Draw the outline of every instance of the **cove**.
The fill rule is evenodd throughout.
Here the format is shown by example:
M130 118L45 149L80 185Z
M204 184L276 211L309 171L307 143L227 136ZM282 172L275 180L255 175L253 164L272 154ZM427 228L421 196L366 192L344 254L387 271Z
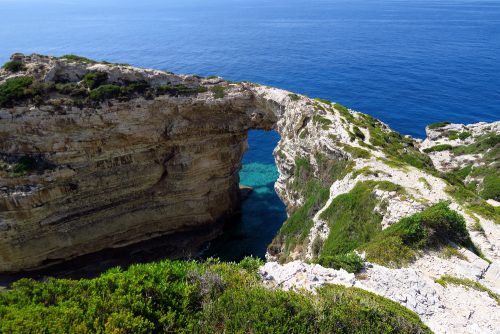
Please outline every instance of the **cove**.
M264 257L267 247L270 243L287 217L285 205L281 202L274 189L274 184L278 177L278 173L272 153L278 142L279 136L275 131L250 130L248 134L249 148L242 161L243 165L240 174L240 185L249 186L254 189L241 204L241 212L234 217L227 223L221 236L208 243L206 251L202 253L202 258L213 257L225 261L238 261L247 256Z

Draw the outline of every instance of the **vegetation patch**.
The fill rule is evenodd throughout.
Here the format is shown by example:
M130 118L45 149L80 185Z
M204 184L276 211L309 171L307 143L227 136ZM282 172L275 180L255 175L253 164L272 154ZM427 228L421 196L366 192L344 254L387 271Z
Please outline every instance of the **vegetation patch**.
M372 236L380 232L382 217L379 213L373 211L379 203L379 199L375 196L373 192L378 183L374 181L366 181L364 182L358 182L354 188L348 193L342 194L333 199L329 207L323 211L320 218L327 222L330 229L330 232L323 245L320 255L320 262L322 257L339 255L349 253L370 240Z
M328 199L329 195L329 187L335 180L343 178L349 171L352 166L353 162L345 160L336 160L330 159L323 154L318 152L314 155L316 162L316 169L315 171L308 158L299 158L295 160L294 177L294 181L288 184L289 189L298 193L305 199L304 204L292 211L289 217L284 223L277 235L269 246L268 251L271 255L280 256L280 262L289 261L291 252L304 252L305 248L308 243L308 236L313 225L312 217L322 208Z
M444 245L446 246L442 247L441 252L440 251L441 256L445 258L449 258L456 257L463 260L468 261L467 257L456 248L450 245Z
M493 199L497 201L500 201L500 177L497 175L488 175L484 177L483 182L483 189L480 194L482 198L487 199Z
M320 124L321 124L323 130L325 130L329 129L329 128L332 123L332 121L322 116L318 115L314 115L313 118L313 122Z
M434 248L438 249L448 244L450 241L467 248L479 254L471 240L466 227L465 221L461 215L449 208L447 203L441 202L430 207L423 211L402 219L398 223L394 224L377 234L372 240L361 247L361 250L365 251L369 261L392 267L399 267L407 264L415 259L419 251L425 249Z
M0 107L9 107L13 105L15 101L27 98L27 97L31 96L31 92L28 89L33 82L33 78L28 76L21 76L8 79L2 84L0 84Z
M202 263L190 261L165 261L154 263L133 265L126 272L116 267L93 279L70 280L66 279L49 279L46 283L25 279L14 283L11 290L0 294L0 332L5 333L212 333L406 333L432 333L413 312L395 302L360 289L333 285L320 288L317 294L263 288L256 271L261 262L250 257L239 263L222 263L213 260Z
M426 127L429 129L435 129L444 127L452 123L448 122L437 122L435 123L430 124Z
M84 75L82 79L82 85L86 87L91 90L105 84L108 79L108 74L105 72L89 72Z
M487 288L483 285L475 281L468 279L460 278L448 275L444 275L434 281L446 288L448 284L457 285L461 285L478 291L485 292L500 305L500 297L491 290Z
M122 87L116 85L110 84L105 84L107 85L102 85L96 88L91 91L89 96L91 100L98 101L103 101L107 99L111 99L119 97L122 91Z
M17 60L13 60L8 62L7 62L1 67L4 69L13 73L16 73L25 69L25 64L24 66L23 62Z
M224 98L225 94L225 91L226 87L222 86L213 86L215 87L211 87L210 90L213 94L213 96L215 99L219 99Z
M451 150L453 147L452 145L446 144L439 144L425 149L423 150L425 153L438 152Z
M96 64L97 62L97 61L84 57L71 54L67 54L60 57L58 58L76 62L78 62L88 64Z
M185 85L181 84L176 84L178 85L163 85L156 88L157 95L165 95L177 96L192 95L205 92L209 90L206 87L202 86L193 87L189 87Z
M348 153L354 158L356 158L369 159L371 156L370 152L364 149L357 147L344 144L343 146L342 144L342 149Z
M288 94L288 95L292 102L293 101L298 101L300 100L300 96L296 94L292 93Z
M327 255L323 256L318 259L317 263L325 267L331 268L339 270L339 269L343 269L351 273L356 273L360 271L364 266L364 262L362 258L355 252L350 252L348 253L335 255L331 256Z

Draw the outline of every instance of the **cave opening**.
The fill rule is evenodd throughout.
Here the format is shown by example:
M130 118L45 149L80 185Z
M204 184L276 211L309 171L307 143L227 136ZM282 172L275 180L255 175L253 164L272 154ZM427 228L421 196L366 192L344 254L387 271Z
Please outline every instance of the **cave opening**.
M230 219L226 224L222 235L208 243L206 248L202 254L203 258L213 257L225 261L238 261L247 256L254 256L264 258L268 246L287 217L286 207L274 190L274 184L279 176L272 152L277 145L280 137L276 131L248 130L248 143L249 147L242 160L242 168L240 172L240 187L246 193L245 187L250 187L251 191L242 199L240 212Z

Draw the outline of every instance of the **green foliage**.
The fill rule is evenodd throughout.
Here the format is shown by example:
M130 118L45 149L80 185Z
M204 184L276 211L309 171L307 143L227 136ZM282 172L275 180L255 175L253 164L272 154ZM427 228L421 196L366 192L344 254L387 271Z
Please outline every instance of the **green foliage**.
M439 144L425 149L423 150L425 153L438 152L450 150L454 147L448 144Z
M344 254L352 251L364 243L368 242L372 236L378 233L381 229L380 223L382 219L381 215L375 212L374 209L379 202L373 191L378 182L370 181L365 182L358 182L354 188L348 193L342 194L333 199L329 207L323 211L320 218L326 221L330 228L330 233L325 241L321 252L320 257Z
M332 123L332 121L322 116L318 115L314 115L313 118L313 122L318 123L322 125L322 129L327 130L330 126Z
M110 99L119 97L122 92L122 87L116 85L110 84L105 84L107 85L102 85L92 90L89 95L90 99L91 99L95 101L103 101L107 99Z
M448 122L435 122L437 123L433 123L427 126L428 129L435 129L443 127L452 123Z
M299 158L295 160L294 181L288 185L290 190L296 191L302 195L305 200L303 205L293 210L268 248L269 253L273 255L277 255L281 254L281 261L287 261L290 251L304 251L303 247L306 245L307 237L313 224L312 218L317 211L326 203L329 195L329 186L336 180L344 177L350 168L352 162L345 160L337 160L329 159L321 153L316 153L315 158L317 167L316 174L309 160L305 158Z
M444 275L434 281L439 284L446 288L448 284L461 285L478 291L485 292L494 300L500 305L500 297L491 290L487 288L481 284L475 281L468 279L460 278L448 275Z
M12 172L16 175L23 175L37 168L37 164L36 160L32 157L26 156L24 156L20 158L18 162L14 164L12 168Z
M454 131L452 130L447 133L447 137L451 140L455 140L457 139L464 140L472 135L471 133L466 131L462 132Z
M471 136L471 133L469 132L461 132L458 136L458 137L460 140L464 140Z
M487 175L483 180L483 189L480 194L482 198L487 199L493 199L497 201L500 201L500 177L497 175Z
M21 76L7 79L4 83L0 85L0 107L7 107L12 105L16 100L20 100L25 98L31 96L31 95L28 89L33 82L33 78L28 76Z
M91 59L80 56L75 55L71 54L67 54L69 55L64 55L60 57L59 58L71 61L89 64L96 64L97 62Z
M459 183L455 183L450 185L445 188L445 191L457 201L470 211L491 220L497 224L500 224L500 213L498 207L496 208L487 203L484 199L480 197L474 192L466 188L463 184Z
M296 94L292 93L288 94L288 95L291 100L292 101L296 101L300 100L300 96Z
M447 203L441 202L430 207L423 211L402 219L397 223L392 225L379 233L368 243L360 248L365 251L368 260L374 262L387 266L392 266L399 267L408 263L414 259L420 250L430 248L438 248L448 244L450 241L470 249L478 253L469 236L464 219L461 215L449 208Z
M342 144L342 149L348 153L350 153L354 159L355 158L369 159L371 156L370 152L364 149L357 147L344 144L343 146Z
M88 95L88 91L83 87L77 84L73 83L56 83L54 87L57 92L64 95L68 95L72 97L78 97L82 98L87 96Z
M105 72L89 72L84 75L82 79L82 84L86 87L92 90L104 84L108 79L108 74Z
M456 257L467 261L467 257L463 254L456 248L450 245L446 245L442 247L441 251L441 255L445 258L449 258Z
M431 333L415 313L392 301L360 289L337 286L329 286L319 289L317 294L267 289L262 286L256 272L255 258L237 264L223 263L213 260L202 263L183 261L164 261L156 263L133 265L126 272L116 267L94 279L69 280L65 279L50 279L44 283L26 279L14 283L11 290L0 294L0 332L7 333L244 333Z
M213 94L214 98L217 99L224 98L225 95L225 91L226 87L222 86L213 86L215 87L211 87L210 90Z
M363 141L365 138L365 136L363 132L356 126L353 127L353 132L355 136Z
M200 93L208 91L207 90L207 88L203 86L191 87L189 87L183 84L179 84L175 85L163 85L156 88L157 95L161 95L165 94L175 96L191 95Z
M341 254L330 256L332 255L324 255L320 257L317 262L322 266L331 268L336 269L343 269L351 273L356 273L360 271L364 266L364 262L362 258L355 252L350 252L345 254Z
M25 69L25 65L20 61L16 60L13 60L6 63L2 66L2 68L8 71L15 73L21 71Z

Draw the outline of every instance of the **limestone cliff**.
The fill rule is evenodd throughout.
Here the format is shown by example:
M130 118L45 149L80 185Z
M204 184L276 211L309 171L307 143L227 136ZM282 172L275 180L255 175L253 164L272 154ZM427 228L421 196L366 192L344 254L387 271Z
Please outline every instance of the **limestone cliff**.
M445 333L473 332L492 333L500 326L496 296L500 291L500 223L493 178L498 176L498 123L485 125L482 131L477 126L433 127L424 143L393 131L380 121L337 104L251 83L232 83L221 79L179 75L115 64L101 63L73 56L55 57L13 55L12 65L0 72L0 151L1 155L0 204L0 272L37 267L55 261L164 234L210 226L217 232L216 224L238 206L238 173L245 148L247 129L275 129L282 137L274 153L280 176L274 187L287 207L289 217L268 249L268 262L262 269L263 278L270 286L309 288L328 283L358 286L394 300L417 312L434 331ZM437 149L443 136L459 141ZM355 268L360 260L362 268L355 276L340 268ZM465 157L471 166L465 172L458 169ZM450 151L445 160L438 157L445 151ZM472 285L474 289L465 288L456 282ZM304 262L318 262L324 266L311 265Z

